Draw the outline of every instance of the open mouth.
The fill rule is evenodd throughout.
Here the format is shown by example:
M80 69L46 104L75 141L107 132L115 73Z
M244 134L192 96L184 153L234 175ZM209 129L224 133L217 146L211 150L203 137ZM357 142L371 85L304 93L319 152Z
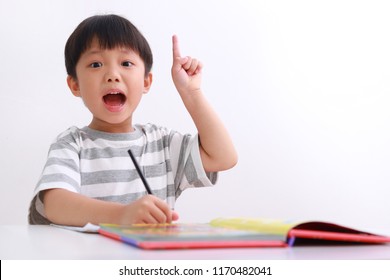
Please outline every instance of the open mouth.
M126 96L123 93L119 92L111 92L103 96L103 100L105 104L109 107L120 107L124 104L126 100Z

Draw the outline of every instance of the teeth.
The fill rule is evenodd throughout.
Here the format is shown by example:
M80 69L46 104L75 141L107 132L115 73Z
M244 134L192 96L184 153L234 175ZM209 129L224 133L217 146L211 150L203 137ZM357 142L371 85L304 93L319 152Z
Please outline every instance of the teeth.
M122 94L119 92L109 92L111 93L107 93L110 94L117 95L118 94Z

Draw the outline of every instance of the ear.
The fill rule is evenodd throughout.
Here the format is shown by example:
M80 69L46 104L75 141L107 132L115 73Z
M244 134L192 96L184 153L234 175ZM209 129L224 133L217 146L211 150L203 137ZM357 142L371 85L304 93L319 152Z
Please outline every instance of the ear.
M148 93L149 90L152 84L153 78L153 76L151 72L149 72L146 76L145 74L144 83L144 88L143 92L144 94Z
M73 78L72 76L68 75L67 79L67 83L69 88L73 94L73 95L77 97L81 97L79 84L78 83L77 79Z

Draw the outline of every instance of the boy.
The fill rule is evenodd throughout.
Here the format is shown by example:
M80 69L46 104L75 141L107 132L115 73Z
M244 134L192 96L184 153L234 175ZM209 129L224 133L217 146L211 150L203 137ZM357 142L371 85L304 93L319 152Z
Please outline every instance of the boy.
M198 130L198 135L193 136L181 134L175 131L152 124L134 125L132 117L143 95L147 93L152 83L152 53L146 40L133 24L118 15L101 15L88 18L79 24L68 40L65 47L65 62L68 75L67 83L74 96L80 97L92 114L92 122L82 129L72 127L60 134L50 147L47 161L30 206L29 224L48 224L52 223L73 226L82 226L89 222L94 224L105 223L125 224L142 223L169 223L178 219L178 214L172 210L176 199L185 188L208 186L215 184L217 172L233 167L237 161L237 156L230 138L224 126L206 100L200 88L202 64L194 58L181 56L176 35L172 38L173 52L172 79L188 112L191 116ZM144 187L128 154L131 149L152 189L154 195L146 195Z

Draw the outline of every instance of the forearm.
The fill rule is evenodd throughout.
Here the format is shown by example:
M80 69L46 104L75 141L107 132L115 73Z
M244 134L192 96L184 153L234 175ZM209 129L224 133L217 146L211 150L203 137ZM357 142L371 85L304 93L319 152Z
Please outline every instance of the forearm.
M237 154L229 134L223 123L201 91L196 92L198 93L186 94L181 94L184 105L191 116L198 131L200 142L200 151L202 160L205 170L209 172L214 171L219 171L228 169L234 166L237 162Z
M170 223L178 218L178 214L170 209L167 203L163 201L156 196L151 195L147 195L129 204L122 204L113 202L103 201L87 197L80 194L71 192L63 189L51 189L44 192L44 205L47 218L52 222L57 224L73 226L83 226L87 223L91 223L95 224L106 223L128 225L138 223L154 224L159 223Z
M219 171L231 168L237 163L237 155L230 137L222 122L219 118L203 95L201 88L201 77L202 63L195 59L188 56L183 58L180 53L177 37L173 36L172 38L173 52L172 79L182 99L187 110L191 116L199 133L200 145L200 153L204 169L209 172L215 171Z
M119 223L120 212L123 207L121 204L102 201L84 196L80 194L71 192L63 189L53 189L45 191L44 197L44 205L47 218L52 222L57 224L75 226L83 226L87 223L99 224L100 223Z

